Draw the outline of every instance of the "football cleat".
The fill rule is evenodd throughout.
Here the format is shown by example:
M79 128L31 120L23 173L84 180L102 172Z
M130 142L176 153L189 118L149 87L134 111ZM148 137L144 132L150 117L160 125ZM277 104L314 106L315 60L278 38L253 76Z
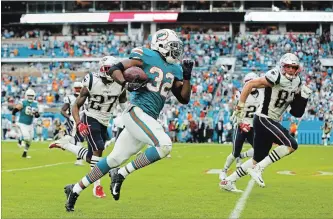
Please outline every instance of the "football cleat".
M69 144L72 138L71 136L67 135L65 136L60 139L53 142L51 142L51 144L49 146L50 149L54 148L58 148L64 150L66 150L63 147L63 145L67 144L68 142Z
M74 164L75 165L79 166L83 166L84 164L83 165L83 160L81 159L77 160L76 160Z
M229 180L225 179L226 180L222 180L219 184L220 189L221 189L232 192L238 193L242 193L243 191L236 188L235 182L233 182Z
M68 185L64 187L64 191L66 195L67 200L66 201L65 207L67 212L69 212L74 211L74 207L77 199L79 195L78 194L73 192L73 190L74 184L69 184L71 185Z
M119 200L120 196L120 192L122 184L125 178L120 174L118 172L119 168L113 168L109 173L110 178L111 176L111 181L110 190L113 197L115 201Z
M106 195L103 190L103 187L99 185L95 187L94 187L93 191L93 195L98 198L102 198L106 197Z
M259 165L255 165L253 168L249 168L247 171L248 173L255 181L260 187L265 187L265 185L264 181L262 177L263 167L262 169Z
M222 181L226 179L227 177L227 171L223 170L222 170L219 175L219 179Z

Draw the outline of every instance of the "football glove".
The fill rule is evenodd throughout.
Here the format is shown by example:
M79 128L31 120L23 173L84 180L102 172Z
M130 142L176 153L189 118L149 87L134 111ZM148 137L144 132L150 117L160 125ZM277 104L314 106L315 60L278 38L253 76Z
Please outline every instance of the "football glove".
M186 60L183 60L181 65L183 72L183 79L186 80L190 80L191 78L192 69L194 64L194 61L188 59L184 59Z
M136 79L135 79L131 82L126 82L125 81L124 88L130 92L139 90L141 88L145 87L149 80L149 79L146 80L142 82L142 80L140 83L139 78L140 77L136 77Z
M308 99L312 93L313 92L311 88L307 87L306 85L302 85L301 88L301 96L306 99Z
M77 126L77 129L82 136L84 137L88 135L89 133L89 126L81 122L79 122Z
M240 124L242 121L244 117L244 111L245 103L239 102L235 108L235 109L231 117L231 121L235 124Z
M249 132L251 128L250 125L251 124L244 123L240 123L239 126L240 129L245 132Z

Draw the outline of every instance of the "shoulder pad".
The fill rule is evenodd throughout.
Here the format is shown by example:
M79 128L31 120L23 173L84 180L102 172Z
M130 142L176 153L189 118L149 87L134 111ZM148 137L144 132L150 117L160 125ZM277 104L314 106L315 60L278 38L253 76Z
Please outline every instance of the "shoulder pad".
M272 69L265 73L265 77L267 81L273 85L276 85L280 83L280 78L281 76L279 70L275 68Z
M89 91L90 91L92 87L93 81L93 77L94 77L92 73L87 74L84 78L83 77L82 83L85 88L86 86Z

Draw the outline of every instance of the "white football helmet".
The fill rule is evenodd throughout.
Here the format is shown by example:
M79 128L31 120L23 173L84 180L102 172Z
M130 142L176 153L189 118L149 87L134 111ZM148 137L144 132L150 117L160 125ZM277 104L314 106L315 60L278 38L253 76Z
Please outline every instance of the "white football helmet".
M251 73L246 74L243 80L244 85L248 82L259 77L258 76L256 73L252 72L249 72ZM257 90L256 89L256 88L252 88L252 92Z
M286 54L282 56L279 63L279 67L280 71L285 77L289 79L293 79L297 77L297 76L301 71L301 69L298 57L295 55L291 53L286 53ZM297 69L296 70L294 74L292 74L285 72L284 68L286 65L293 66Z
M30 87L25 93L25 99L29 101L30 102L34 101L35 95L36 95L34 89L33 91Z
M83 84L80 82L77 81L73 83L73 90L74 94L79 95L82 87L83 87Z
M104 56L99 62L99 73L100 77L106 78L107 81L113 82L113 81L112 77L107 74L107 73L111 67L119 62L118 59L112 56Z
M158 31L152 36L151 47L151 49L159 52L165 58L168 63L173 64L181 60L183 53L183 44L179 37L178 36L175 31L168 29L162 29Z

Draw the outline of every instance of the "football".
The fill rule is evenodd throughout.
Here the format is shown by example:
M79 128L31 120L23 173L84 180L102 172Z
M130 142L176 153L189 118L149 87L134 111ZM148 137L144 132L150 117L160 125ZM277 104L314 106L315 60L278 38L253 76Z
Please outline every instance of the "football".
M144 81L148 79L148 77L144 71L141 68L137 67L133 67L126 69L123 73L123 75L126 81L131 82L132 82L136 79L138 79L139 82Z

